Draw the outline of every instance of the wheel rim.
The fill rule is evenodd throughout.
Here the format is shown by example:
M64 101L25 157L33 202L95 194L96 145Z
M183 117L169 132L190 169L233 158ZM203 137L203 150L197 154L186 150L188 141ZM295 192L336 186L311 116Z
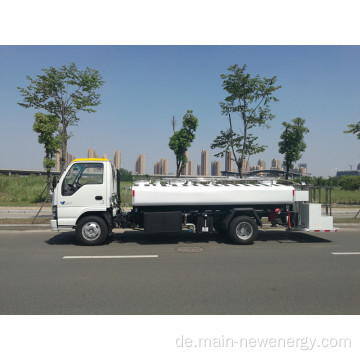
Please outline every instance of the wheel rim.
M253 233L253 229L251 225L248 223L246 222L242 222L238 224L236 228L236 235L242 240L247 240L251 237Z
M82 229L82 234L85 239L89 241L93 241L98 239L100 237L101 233L101 229L98 223L94 222L89 222L85 224Z

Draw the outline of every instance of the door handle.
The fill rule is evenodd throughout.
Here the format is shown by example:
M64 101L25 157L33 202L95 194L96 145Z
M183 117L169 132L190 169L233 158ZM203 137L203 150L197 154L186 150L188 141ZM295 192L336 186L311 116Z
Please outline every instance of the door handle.
M101 196L97 196L96 195L95 200L103 200L103 197Z

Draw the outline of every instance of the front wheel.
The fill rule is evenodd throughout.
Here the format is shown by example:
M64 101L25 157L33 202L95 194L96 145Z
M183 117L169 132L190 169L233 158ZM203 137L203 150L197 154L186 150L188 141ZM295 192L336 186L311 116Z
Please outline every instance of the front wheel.
M230 239L234 242L232 243L245 245L252 244L257 237L258 233L258 228L255 222L250 217L246 216L239 216L232 220L229 230Z
M80 220L76 227L76 235L78 242L79 242L85 245L90 245L94 246L103 244L106 240L109 232L108 227L105 221L101 217L95 216L88 216Z

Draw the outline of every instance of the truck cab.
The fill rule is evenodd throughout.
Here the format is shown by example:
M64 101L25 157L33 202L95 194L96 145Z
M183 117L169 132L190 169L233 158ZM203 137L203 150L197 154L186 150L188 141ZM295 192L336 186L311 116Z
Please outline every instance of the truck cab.
M67 231L75 229L79 240L86 243L91 242L95 244L103 242L106 237L111 233L112 225L112 220L118 210L117 203L116 172L114 167L110 161L106 159L86 158L88 159L77 159L73 161L62 175L54 191L52 204L54 218L51 222L52 231Z

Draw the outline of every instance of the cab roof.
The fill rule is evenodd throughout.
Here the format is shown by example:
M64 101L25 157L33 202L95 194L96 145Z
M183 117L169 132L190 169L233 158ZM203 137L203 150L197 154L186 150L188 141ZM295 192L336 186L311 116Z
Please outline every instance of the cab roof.
M109 159L99 158L77 158L79 159L75 159L71 162L87 161L110 161Z

